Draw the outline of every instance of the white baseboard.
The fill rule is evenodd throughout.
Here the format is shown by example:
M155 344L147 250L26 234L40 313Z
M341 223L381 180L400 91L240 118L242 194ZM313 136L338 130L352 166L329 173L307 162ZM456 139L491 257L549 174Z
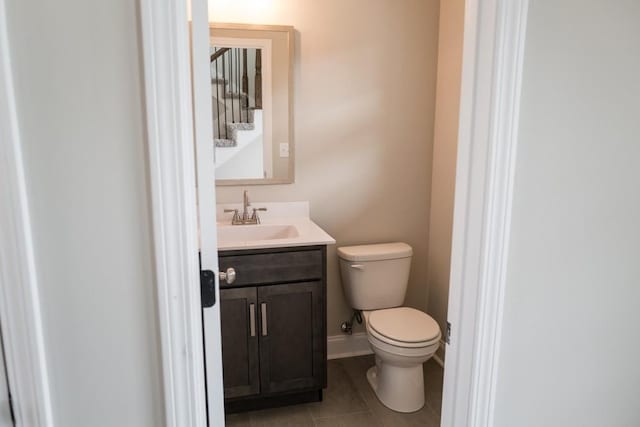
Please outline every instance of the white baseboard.
M442 340L440 340L440 345L438 350L435 355L434 353L433 359L443 368L444 368L444 362L446 343Z
M350 335L340 335L328 336L327 341L327 356L328 360L359 356L373 354L373 352L368 341L366 332L361 332ZM444 353L446 346L443 340L440 340L440 347L437 352L433 357L434 361L444 368Z
M341 335L328 336L327 341L327 355L329 360L334 359L344 358L364 355L373 354L367 338L366 332L361 332L350 335L345 334Z
M436 353L433 357L433 360L444 369L444 362Z

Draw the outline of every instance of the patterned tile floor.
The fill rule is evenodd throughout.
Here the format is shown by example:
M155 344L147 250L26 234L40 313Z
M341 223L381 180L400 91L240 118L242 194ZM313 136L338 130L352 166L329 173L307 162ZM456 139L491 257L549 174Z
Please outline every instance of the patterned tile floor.
M256 426L283 427L295 426L326 427L332 426L339 427L409 427L413 426L436 427L440 425L440 410L442 399L442 390L443 370L434 360L429 360L424 366L426 404L421 410L410 414L397 413L387 408L380 403L366 380L366 370L374 364L373 355L328 361L328 387L324 393L324 398L321 402L229 415L225 418L228 426L258 427Z

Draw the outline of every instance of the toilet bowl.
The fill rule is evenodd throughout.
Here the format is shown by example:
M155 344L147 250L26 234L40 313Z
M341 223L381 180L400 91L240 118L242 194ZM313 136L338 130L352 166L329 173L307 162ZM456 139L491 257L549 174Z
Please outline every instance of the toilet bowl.
M367 371L367 380L381 402L389 408L399 412L414 412L420 410L424 405L423 363L432 357L438 349L441 335L437 323L429 316L421 311L406 307L363 312L366 326L368 340L375 355L376 364Z
M380 401L390 409L400 412L414 412L424 407L424 392L423 363L433 356L438 348L441 336L439 327L435 320L425 313L415 309L402 306L407 288L412 250L408 244L394 243L354 246L338 248L341 275L346 298L353 308L362 311L366 328L368 340L375 355L376 364L367 371L367 380Z

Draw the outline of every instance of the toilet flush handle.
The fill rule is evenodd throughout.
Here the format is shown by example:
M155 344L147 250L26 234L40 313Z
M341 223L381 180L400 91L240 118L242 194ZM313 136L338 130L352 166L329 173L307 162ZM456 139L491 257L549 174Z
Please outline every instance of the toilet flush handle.
M364 265L360 264L351 264L350 266L355 269L362 270L364 270Z

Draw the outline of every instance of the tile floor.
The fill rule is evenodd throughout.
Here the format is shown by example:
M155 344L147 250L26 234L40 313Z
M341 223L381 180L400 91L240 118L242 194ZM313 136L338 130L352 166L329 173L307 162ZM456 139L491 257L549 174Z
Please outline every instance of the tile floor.
M332 360L328 362L328 387L324 392L323 402L313 403L230 415L226 417L227 426L255 427L259 426L270 427L300 426L319 427L331 426L338 427L409 427L413 426L436 427L440 425L440 410L442 399L442 388L443 370L434 360L429 360L424 366L426 404L420 411L409 414L397 413L387 408L380 403L368 383L365 375L368 368L374 364L373 355L344 359Z

